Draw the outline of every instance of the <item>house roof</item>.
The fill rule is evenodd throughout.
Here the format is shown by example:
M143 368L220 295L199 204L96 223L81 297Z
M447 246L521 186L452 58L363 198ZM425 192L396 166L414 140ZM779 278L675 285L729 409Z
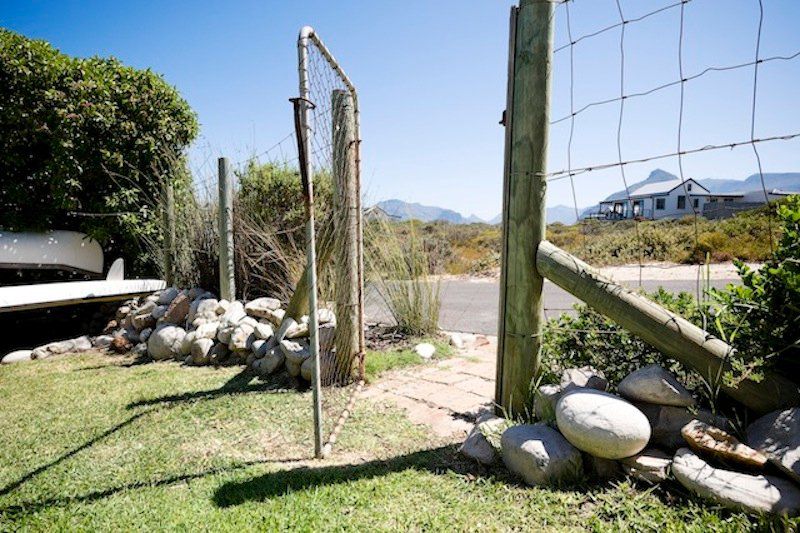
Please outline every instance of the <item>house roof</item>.
M693 179L687 179L684 181L678 178L677 179L660 181L652 183L647 183L630 192L631 198L638 198L659 195L666 195L678 187L682 187L686 184L692 183L694 187L701 189L700 191L694 190L690 193L695 196L709 194L708 190Z

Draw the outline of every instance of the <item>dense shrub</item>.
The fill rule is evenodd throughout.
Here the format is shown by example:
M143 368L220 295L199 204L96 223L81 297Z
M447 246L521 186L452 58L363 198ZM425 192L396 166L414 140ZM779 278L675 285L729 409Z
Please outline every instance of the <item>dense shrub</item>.
M179 180L179 192L188 190L189 176L182 171L175 175L176 166L185 166L182 152L198 133L195 114L174 88L153 72L126 67L117 60L97 58L81 59L66 56L44 41L31 40L10 31L0 29L0 174L4 182L0 190L0 227L11 230L73 229L85 232L98 239L108 252L136 260L140 269L149 264L147 257L140 257L142 237L157 231L157 214L143 197L155 194L162 179Z
M674 372L690 389L705 392L701 387L701 378L678 362L666 356L610 319L583 304L575 305L575 314L563 314L548 321L544 330L542 356L543 383L557 383L562 371L567 368L589 365L602 370L612 385L618 384L627 374L647 364L657 363ZM702 315L694 297L687 293L674 294L661 289L649 296L653 300L697 325L702 326Z
M763 267L755 271L741 262L736 263L741 279L741 285L730 285L723 290L712 290L711 294L717 304L713 311L716 316L715 324L720 334L735 346L739 352L734 361L734 374L725 377L733 381L746 377L758 379L761 368L773 366L797 382L797 371L800 367L800 196L795 196L777 207L777 215L783 232L775 250Z

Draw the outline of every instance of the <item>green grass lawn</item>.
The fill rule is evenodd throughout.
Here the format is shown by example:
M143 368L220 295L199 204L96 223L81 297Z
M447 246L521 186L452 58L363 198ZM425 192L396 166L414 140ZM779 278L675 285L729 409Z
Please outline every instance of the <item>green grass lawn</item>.
M518 484L500 468L489 469L461 459L454 444L435 439L391 407L360 400L330 460L312 461L311 397L308 392L300 393L254 379L237 368L186 368L174 363L137 364L130 358L80 354L0 367L0 530L306 530L554 530L740 530L767 526L746 516L718 510L663 491L635 489L628 483L563 490L533 489Z

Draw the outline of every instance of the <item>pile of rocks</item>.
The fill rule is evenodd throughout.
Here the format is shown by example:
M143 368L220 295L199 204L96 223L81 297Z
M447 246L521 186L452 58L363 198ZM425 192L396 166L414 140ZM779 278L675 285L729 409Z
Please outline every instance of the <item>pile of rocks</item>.
M271 374L285 368L291 376L310 380L313 372L313 361L310 357L308 316L304 316L298 321L287 318L279 300L267 297L246 302L217 299L213 293L197 288L182 290L172 287L144 297L126 301L118 309L102 335L52 343L32 350L19 350L3 357L3 363L34 359L42 359L54 354L85 351L93 348L107 349L120 353L131 352L157 360L176 360L192 365L245 364L261 375ZM322 358L323 370L332 350L336 321L334 313L328 309L318 309L320 351L328 356Z
M463 454L484 464L493 464L501 459L507 468L531 485L564 485L588 477L605 480L627 475L651 484L674 480L699 496L736 510L796 515L800 510L800 413L800 407L769 413L747 428L746 444L734 437L731 423L725 418L697 408L695 400L674 375L658 365L649 365L630 374L617 385L618 395L607 392L608 383L602 373L590 367L565 370L559 385L539 386L534 399L535 423L518 425L490 414L480 418L460 449Z

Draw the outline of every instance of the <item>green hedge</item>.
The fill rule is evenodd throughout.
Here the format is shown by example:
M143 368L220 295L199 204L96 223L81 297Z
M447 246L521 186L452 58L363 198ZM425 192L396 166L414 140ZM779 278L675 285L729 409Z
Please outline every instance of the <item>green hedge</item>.
M198 133L196 115L175 89L150 70L138 70L125 66L115 59L92 58L82 59L66 56L44 41L28 39L10 31L0 29L0 174L3 184L0 188L0 228L11 230L71 229L85 232L99 240L109 255L122 255L136 271L151 270L143 244L143 236L153 237L158 231L158 213L154 207L162 179L177 180L184 190L190 179L185 171L184 151Z

